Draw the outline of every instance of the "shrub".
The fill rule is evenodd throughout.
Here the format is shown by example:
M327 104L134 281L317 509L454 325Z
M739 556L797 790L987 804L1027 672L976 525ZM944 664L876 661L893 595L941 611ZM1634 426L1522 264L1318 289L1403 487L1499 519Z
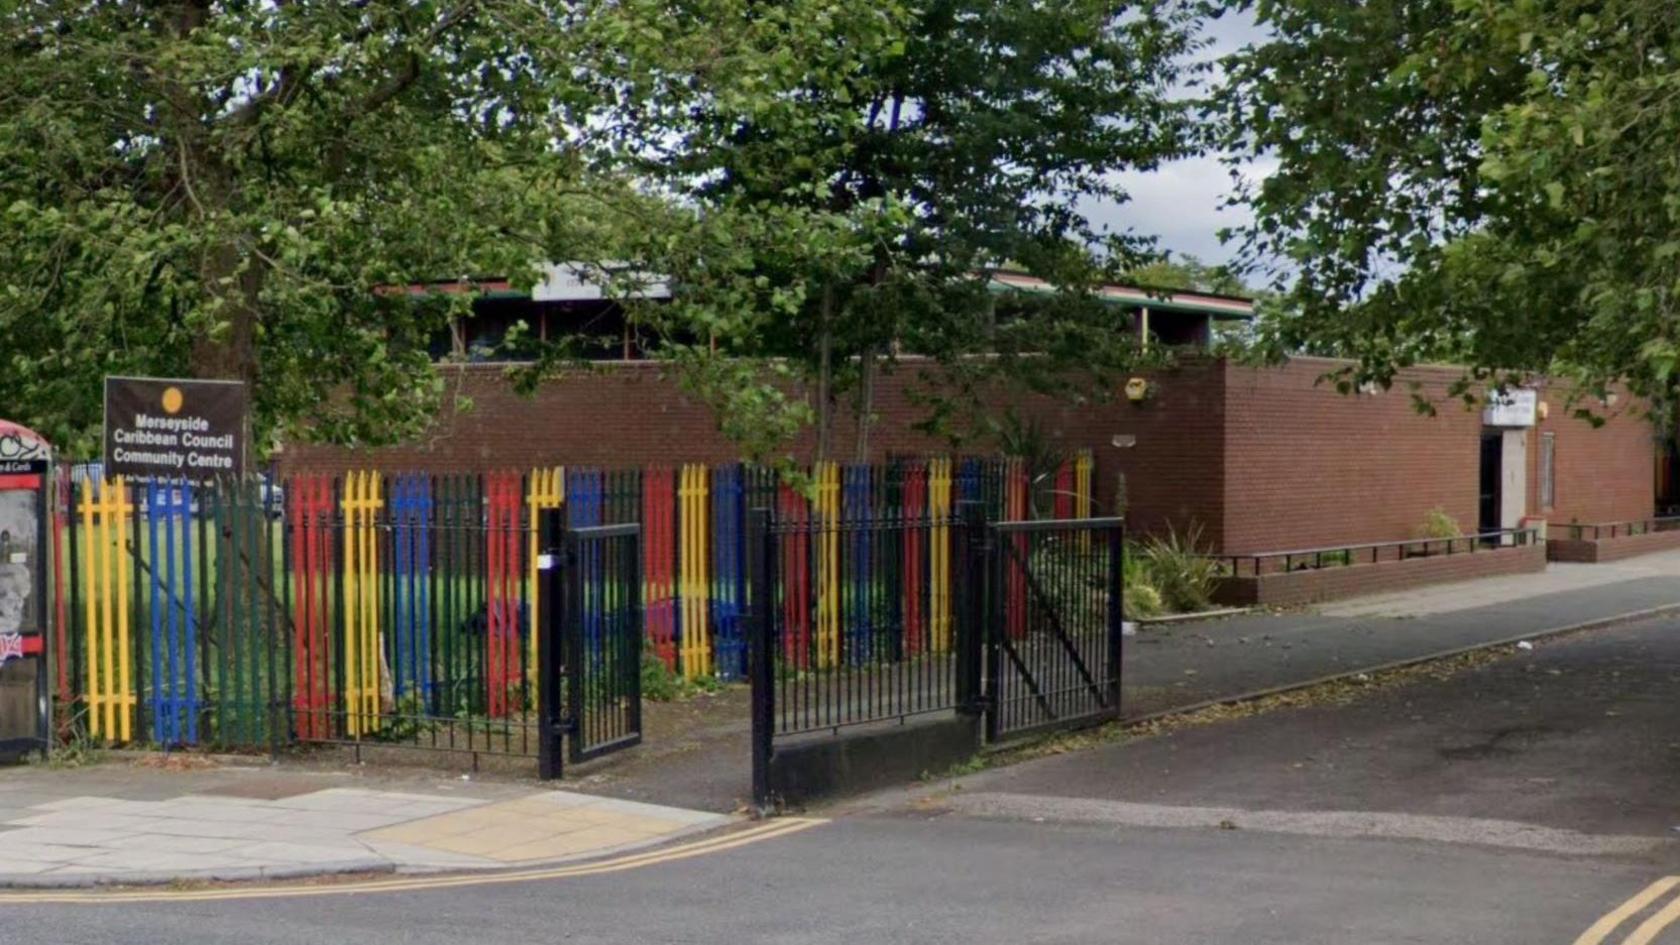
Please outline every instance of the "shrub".
M1209 609L1215 582L1220 573L1219 563L1203 554L1200 526L1196 526L1182 534L1171 528L1166 535L1151 537L1143 546L1142 558L1149 583L1159 594L1161 604L1169 611L1182 613Z
M1428 512L1418 530L1417 537L1427 539L1447 539L1461 537L1463 533L1458 521L1442 507L1438 506Z
M1123 584L1123 611L1127 619L1147 618L1159 615L1163 607L1160 593L1152 583L1143 549L1135 542L1126 542L1122 564Z

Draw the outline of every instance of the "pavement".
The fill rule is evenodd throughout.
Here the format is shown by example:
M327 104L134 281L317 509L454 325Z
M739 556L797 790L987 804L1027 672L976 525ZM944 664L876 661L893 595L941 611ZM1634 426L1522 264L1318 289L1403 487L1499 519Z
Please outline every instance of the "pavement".
M774 834L723 833L634 856L539 874L416 877L260 888L0 892L0 939L89 945L142 942L302 945L346 940L365 945L494 945L562 940L597 943L884 943L1048 942L1075 945L1418 945L1680 945L1680 728L1673 709L1680 686L1680 619L1668 617L1579 633L1415 673L1405 685L1377 679L1332 702L1148 727L1091 747L872 796L823 812L830 819Z
M1127 718L1139 718L1207 703L1490 644L1680 607L1680 551L1669 551L1607 564L1551 564L1544 572L1433 586L1286 612L1259 612L1213 620L1146 627L1125 640L1123 706Z
M499 870L617 854L729 824L728 816L564 791L534 790L517 784L450 781L418 776L365 779L257 765L203 763L172 771L130 761L63 770L37 766L6 772L0 782L0 886L63 886L269 879L337 873Z

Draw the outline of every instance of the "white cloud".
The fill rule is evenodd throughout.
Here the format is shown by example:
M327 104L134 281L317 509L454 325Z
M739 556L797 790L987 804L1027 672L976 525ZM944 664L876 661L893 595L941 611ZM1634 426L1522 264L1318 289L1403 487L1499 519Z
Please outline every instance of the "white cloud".
M1101 203L1085 207L1093 223L1112 232L1129 232L1159 238L1159 247L1176 255L1191 254L1211 264L1229 261L1237 244L1221 244L1217 234L1222 229L1239 227L1253 220L1247 209L1223 207L1235 190L1229 168L1215 156L1203 156L1172 162L1153 172L1128 172L1117 176L1117 183L1132 196L1126 204ZM1250 43L1265 40L1266 34L1247 11L1229 13L1211 23L1206 31L1210 44L1203 54L1213 60L1229 54ZM1244 177L1269 174L1276 163L1264 162L1244 168Z

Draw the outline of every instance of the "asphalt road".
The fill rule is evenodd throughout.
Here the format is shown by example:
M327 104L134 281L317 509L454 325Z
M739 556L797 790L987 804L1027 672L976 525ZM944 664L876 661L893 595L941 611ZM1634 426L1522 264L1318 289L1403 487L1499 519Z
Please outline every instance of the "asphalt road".
M1059 942L1242 945L1326 943L1503 943L1511 945L1680 945L1680 885L1662 886L1615 916L1613 909L1680 869L1680 623L1662 621L1574 636L1453 677L1369 693L1349 704L1284 710L994 770L832 811L826 825L720 852L606 875L429 890L249 900L150 901L97 905L42 905L0 900L0 943L462 943L605 942L788 943Z

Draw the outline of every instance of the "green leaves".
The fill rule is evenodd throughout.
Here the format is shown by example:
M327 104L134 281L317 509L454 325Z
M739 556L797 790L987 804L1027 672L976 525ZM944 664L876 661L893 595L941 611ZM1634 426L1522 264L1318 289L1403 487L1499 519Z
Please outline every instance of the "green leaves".
M105 372L239 376L253 382L259 444L273 431L343 442L382 443L417 434L431 420L441 391L427 348L468 300L415 296L405 286L434 280L525 272L536 261L611 252L599 206L628 195L622 184L594 177L569 145L596 100L577 70L586 36L565 28L578 11L572 4L491 0L354 5L302 0L284 4L172 4L63 2L7 5L0 11L0 195L9 240L0 261L0 355L12 366L7 413L40 428L73 456L92 453L99 424L100 380Z
M1480 3L1467 0L1391 0L1357 5L1320 0L1276 0L1256 7L1273 38L1228 60L1229 79L1208 108L1229 123L1225 142L1239 157L1276 156L1278 172L1242 196L1257 214L1243 241L1247 263L1266 266L1292 290L1283 334L1286 344L1353 356L1361 379L1389 377L1398 367L1426 360L1462 363L1473 378L1546 372L1573 377L1586 389L1620 379L1648 397L1672 397L1680 254L1672 235L1680 216L1680 154L1670 145L1680 128L1680 8L1659 1Z
M652 317L667 339L705 338L732 359L787 365L814 407L820 450L838 408L869 417L872 380L904 357L926 358L928 420L977 427L973 398L955 410L937 402L973 389L975 374L1044 389L1070 365L1100 371L1131 362L1125 319L1083 297L1089 287L1144 257L1145 242L1131 234L1099 234L1080 210L1096 199L1122 199L1115 172L1153 165L1194 148L1190 114L1168 91L1187 72L1186 57L1197 47L1191 3L1081 0L854 4L799 0L769 6L708 0L681 4L653 3L650 13L673 25L657 43L635 31L622 34L605 71L626 88L657 82L660 94L631 97L610 125L640 128L641 147L626 157L628 167L676 196L686 212L660 233L634 238L633 254L684 287L675 304ZM714 382L709 364L690 384L720 408L724 423L781 431L787 386L779 379L759 383L752 397ZM1066 286L1065 296L1045 301L995 296L978 273L1009 263ZM690 349L672 354L682 371L697 370ZM750 452L772 449L772 441L755 436ZM856 450L867 448L867 421Z
M749 454L771 454L813 420L825 429L842 400L867 417L872 379L903 355L927 359L930 398L1004 378L1045 391L1070 363L1097 372L1130 362L1125 323L1084 291L1146 255L1143 237L1097 231L1080 209L1099 199L1122 199L1115 172L1151 166L1196 147L1189 112L1171 90L1193 70L1195 11L1190 0L935 0L931 3L713 0L451 0L190 4L64 1L0 6L0 198L9 241L0 261L0 361L11 365L8 412L42 429L73 454L92 452L105 372L239 376L253 383L259 444L278 434L348 443L386 443L422 432L443 395L429 348L469 310L473 281L492 275L528 285L541 261L632 260L680 286L670 306L631 306L634 332L663 353ZM996 296L975 273L1008 262L1053 280L1066 291L1042 301ZM522 385L577 366L574 338L533 345ZM440 279L469 291L426 295L408 288ZM930 408L930 415L972 422L961 410Z

